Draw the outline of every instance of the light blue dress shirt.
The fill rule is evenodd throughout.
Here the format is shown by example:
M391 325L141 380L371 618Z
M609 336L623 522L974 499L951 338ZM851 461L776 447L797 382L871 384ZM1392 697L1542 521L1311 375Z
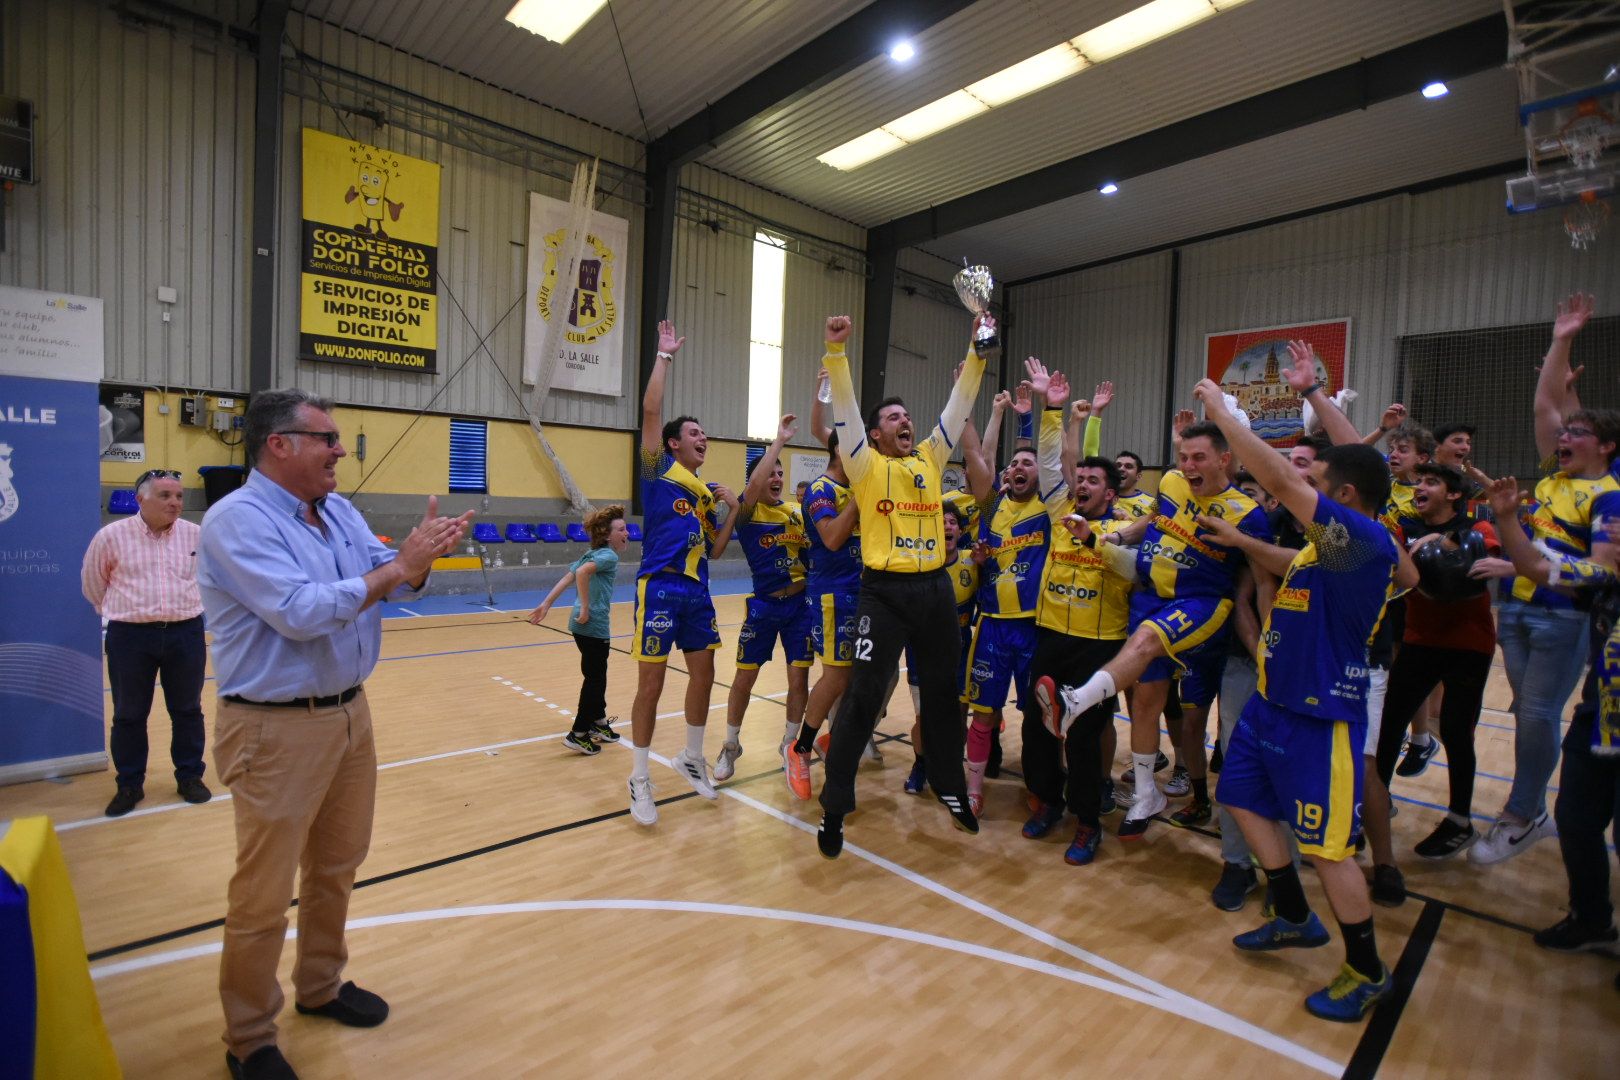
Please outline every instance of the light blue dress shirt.
M254 469L243 486L214 505L203 519L197 571L220 696L235 695L257 702L336 694L362 683L375 667L380 649L381 605L360 610L368 591L363 576L397 555L378 541L359 512L343 497L331 494L316 504L327 532L303 521L303 501ZM420 594L404 585L393 594L402 599Z

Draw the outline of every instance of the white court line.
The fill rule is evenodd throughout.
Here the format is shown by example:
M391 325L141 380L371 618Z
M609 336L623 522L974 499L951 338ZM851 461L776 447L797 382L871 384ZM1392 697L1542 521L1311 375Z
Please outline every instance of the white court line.
M1052 976L1167 1011L1169 1005L1154 995L1079 971L1013 953L947 937L882 924L793 910L689 901L626 899L540 901L458 907L405 912L350 920L345 927L349 931L385 926L500 915L587 911L653 911L721 915L821 926L934 947ZM222 941L123 961L101 964L90 969L93 981L220 953ZM296 929L288 929L286 940L296 939Z
M414 617L423 617L418 613L404 607L395 606L394 611Z

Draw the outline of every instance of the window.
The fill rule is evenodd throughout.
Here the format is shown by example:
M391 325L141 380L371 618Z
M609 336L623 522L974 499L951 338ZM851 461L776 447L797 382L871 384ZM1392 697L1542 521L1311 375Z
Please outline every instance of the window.
M786 255L785 241L758 231L754 250L750 339L750 361L748 391L747 433L750 438L774 439L780 418L783 359Z
M488 492L487 471L487 421L450 419L449 471L449 492L455 492L484 494Z

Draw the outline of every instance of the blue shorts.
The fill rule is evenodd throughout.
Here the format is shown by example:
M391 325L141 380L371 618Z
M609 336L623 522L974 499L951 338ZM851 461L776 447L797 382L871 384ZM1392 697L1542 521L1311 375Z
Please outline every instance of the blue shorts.
M965 625L960 628L961 638L961 649L957 675L958 685L965 685L966 679L968 658L971 651L973 639L973 630L971 625ZM919 686L916 672L916 666L913 660L912 646L909 640L903 650L907 673L907 682L909 686Z
M961 698L974 712L987 713L1004 706L1011 683L1018 708L1023 709L1029 685L1029 666L1034 652L1036 623L1033 617L991 618L980 615L975 628L973 642L968 654Z
M1133 634L1143 624L1150 625L1159 638L1167 654L1151 661L1138 682L1144 683L1181 678L1180 697L1184 706L1202 707L1211 704L1216 696L1224 667L1229 633L1228 618L1232 609L1230 598L1196 597L1164 599L1149 591L1133 593L1130 602L1130 630Z
M737 666L741 669L756 669L772 659L776 640L780 637L786 661L792 666L807 667L811 666L811 621L806 596L802 592L782 599L753 595L747 596L745 621L739 635Z
M849 666L853 658L857 609L859 600L859 589L845 591L808 594L811 645L814 655L826 666Z
M689 652L718 649L719 639L714 606L706 585L683 575L661 572L638 579L633 625L636 629L631 654L637 660L663 663L672 649Z
M1273 705L1256 692L1244 708L1230 737L1215 797L1222 804L1251 811L1267 819L1290 822L1302 852L1337 862L1352 856L1361 830L1365 722L1327 721Z

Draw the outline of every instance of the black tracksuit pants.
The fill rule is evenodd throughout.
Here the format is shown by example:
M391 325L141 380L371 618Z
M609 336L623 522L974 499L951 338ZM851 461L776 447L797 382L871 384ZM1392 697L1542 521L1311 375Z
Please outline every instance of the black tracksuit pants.
M1117 695L1111 696L1076 719L1063 741L1046 730L1032 693L1025 700L1022 727L1022 766L1027 789L1047 806L1064 805L1084 824L1099 828L1102 773L1101 734L1117 710ZM1118 653L1125 640L1099 640L1072 636L1037 626L1035 649L1030 668L1031 685L1042 676L1050 676L1059 687L1081 685ZM1067 761L1066 785L1060 755Z
M849 688L843 696L830 740L820 801L826 813L843 815L855 810L855 777L863 750L871 736L902 651L909 642L920 696L922 730L928 782L936 794L967 798L963 756L965 734L960 712L957 677L961 646L953 589L947 572L899 573L864 570L857 609L857 629Z

